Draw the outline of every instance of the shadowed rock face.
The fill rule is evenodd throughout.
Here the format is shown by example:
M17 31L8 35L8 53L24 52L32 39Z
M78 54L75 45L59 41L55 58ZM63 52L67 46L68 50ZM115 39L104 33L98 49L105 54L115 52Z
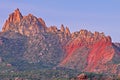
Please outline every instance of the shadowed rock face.
M64 25L61 25L60 31L56 26L47 27L45 23L42 19L43 18L38 18L30 14L26 16L22 16L18 8L12 14L10 14L8 19L5 23L0 34L0 56L6 59L6 56L10 58L17 59L25 61L29 63L40 63L45 66L52 67L62 67L66 68L75 69L83 71L93 72L106 73L120 73L118 69L120 61L120 44L118 43L113 44L110 36L105 36L104 33L95 32L93 33L89 31L85 30L81 30L77 32L71 33L68 27L64 27ZM12 54L17 56L8 56ZM12 63L14 62L10 61L8 62ZM20 64L17 61L15 63ZM6 51L3 50L5 49Z

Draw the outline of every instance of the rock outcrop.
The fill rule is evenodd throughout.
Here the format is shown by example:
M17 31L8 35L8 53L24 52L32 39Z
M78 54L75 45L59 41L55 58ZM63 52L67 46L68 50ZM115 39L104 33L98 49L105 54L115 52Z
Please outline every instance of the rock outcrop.
M74 32L71 36L72 39L68 41L65 47L66 55L66 56L63 60L59 65L60 66L69 68L92 72L106 72L108 71L112 73L116 73L117 66L116 64L112 64L112 62L114 63L113 59L115 59L116 51L115 53L115 48L113 48L113 43L112 45L111 37L109 36L105 36L104 33L98 33L100 32L91 33L90 31L84 30L82 30L78 32ZM120 58L119 54L117 57L119 57ZM118 55L118 52L117 53ZM113 67L110 67L111 66Z
M41 32L44 32L46 27L45 23L40 17L39 19L31 14L29 14L26 16L22 16L22 15L19 10L20 9L16 9L11 15L10 13L8 20L6 20L6 22L3 27L2 30L2 32L10 31L17 32L23 35L29 36L30 35L35 36L33 35L37 34Z
M20 70L24 65L29 64L37 64L41 65L37 68L42 67L47 67L51 68L60 67L77 70L88 72L102 73L119 74L120 72L119 68L120 60L119 61L120 55L120 44L118 43L113 44L111 37L109 36L105 36L104 33L95 32L93 33L89 31L83 29L79 31L71 33L68 27L64 27L63 23L60 29L59 29L55 26L47 27L43 19L42 18L38 18L31 14L24 16L23 17L18 8L12 14L10 14L8 19L5 23L0 34L0 57L5 60L7 61L14 66L18 68L20 66L19 62L24 62L21 66Z

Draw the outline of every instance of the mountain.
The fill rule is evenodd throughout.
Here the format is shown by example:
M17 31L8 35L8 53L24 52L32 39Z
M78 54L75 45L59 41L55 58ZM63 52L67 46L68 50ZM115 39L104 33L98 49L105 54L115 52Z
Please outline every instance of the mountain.
M26 15L28 16L23 16L19 10L20 9L16 9L13 13L9 15L9 17L6 21L0 33L0 62L3 63L8 64L13 67L15 68L9 70L14 71L19 71L39 69L57 69L59 68L77 70L83 72L92 72L96 73L113 74L120 74L120 65L119 67L120 61L120 43L113 43L111 38L110 36L106 36L102 31L102 33L96 32L93 33L87 30L82 29L78 31L71 33L68 27L64 27L63 23L60 29L59 29L55 26L53 26L47 27L43 19L42 18L38 18L31 14ZM1 70L2 71L5 69Z
M38 18L30 14L27 16L22 16L22 15L19 10L20 9L16 9L12 14L11 13L8 19L4 25L2 29L1 36L2 37L6 39L5 42L1 37L1 40L3 40L3 44L0 46L3 48L0 48L2 52L1 52L2 54L0 55L8 54L4 56L6 56L11 55L9 56L13 55L13 57L9 57L10 59L15 57L15 58L19 59L17 62L15 59L15 66L18 62L20 60L21 62L21 60L30 63L40 63L46 65L56 65L60 62L63 51L61 46L60 41L57 35L53 34L51 30L55 31L54 30L53 28L49 29L47 29L47 28L44 21L40 18ZM3 51L6 49L6 52ZM9 63L13 63L12 61ZM18 56L15 56L16 55ZM19 57L21 58L18 58Z

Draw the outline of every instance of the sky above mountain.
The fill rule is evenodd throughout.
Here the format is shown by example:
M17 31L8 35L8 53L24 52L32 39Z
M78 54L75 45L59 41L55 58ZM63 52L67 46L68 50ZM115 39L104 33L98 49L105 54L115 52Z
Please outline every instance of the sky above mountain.
M69 27L71 31L71 32L78 31L81 29L85 29L89 30L93 32L96 31L103 32L107 35L109 35L111 36L113 41L116 42L120 42L120 30L119 32L120 26L120 0L83 0L22 0L24 1L16 0L1 0L0 3L0 29L1 29L5 21L8 17L9 14L13 12L18 7L23 15L28 15L26 14L30 13L38 17L39 17L43 18L48 26L55 25L59 28L61 24L65 24L64 25Z

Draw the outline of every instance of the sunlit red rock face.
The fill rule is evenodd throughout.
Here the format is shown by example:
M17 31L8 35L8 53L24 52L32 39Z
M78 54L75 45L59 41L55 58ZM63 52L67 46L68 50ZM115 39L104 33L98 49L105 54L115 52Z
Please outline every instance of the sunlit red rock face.
M114 63L116 62L112 59L115 59L115 55L120 58L119 52L120 51L116 52L114 47L113 46L111 39L109 36L106 36L102 33L95 32L94 34L86 30L82 30L78 32L72 34L72 38L67 44L65 47L66 52L66 56L63 61L58 65L64 67L65 67L73 69L76 69L84 71L95 72L107 72L116 73L117 68L117 64Z
M29 61L27 62L35 63L40 62L48 64L48 63L53 65L54 63L54 67L62 67L66 68L75 69L82 71L91 72L116 73L120 73L120 65L119 67L120 61L120 44L118 43L112 43L111 37L109 36L105 36L104 33L95 32L93 33L89 31L85 30L81 30L76 32L71 33L68 27L64 27L64 25L61 25L61 28L59 29L55 26L47 27L45 23L42 18L38 18L30 14L26 16L22 16L22 15L19 10L20 9L16 9L12 14L10 14L8 19L5 23L0 34L0 45L1 53L5 53L1 51L5 49L6 49L6 52L9 53L14 53L14 55L18 53L17 50L21 50L19 52L21 55L21 51L23 55L22 56L23 59ZM1 37L5 37L6 40L7 37L8 42L3 42L6 41ZM11 47L12 46L4 46L6 45L11 45L10 43L14 44L17 43ZM17 46L17 45L21 45L20 42L21 40L22 46ZM16 47L16 51L14 51L14 46ZM3 47L2 45L3 43L4 45ZM11 41L12 39L12 43Z

